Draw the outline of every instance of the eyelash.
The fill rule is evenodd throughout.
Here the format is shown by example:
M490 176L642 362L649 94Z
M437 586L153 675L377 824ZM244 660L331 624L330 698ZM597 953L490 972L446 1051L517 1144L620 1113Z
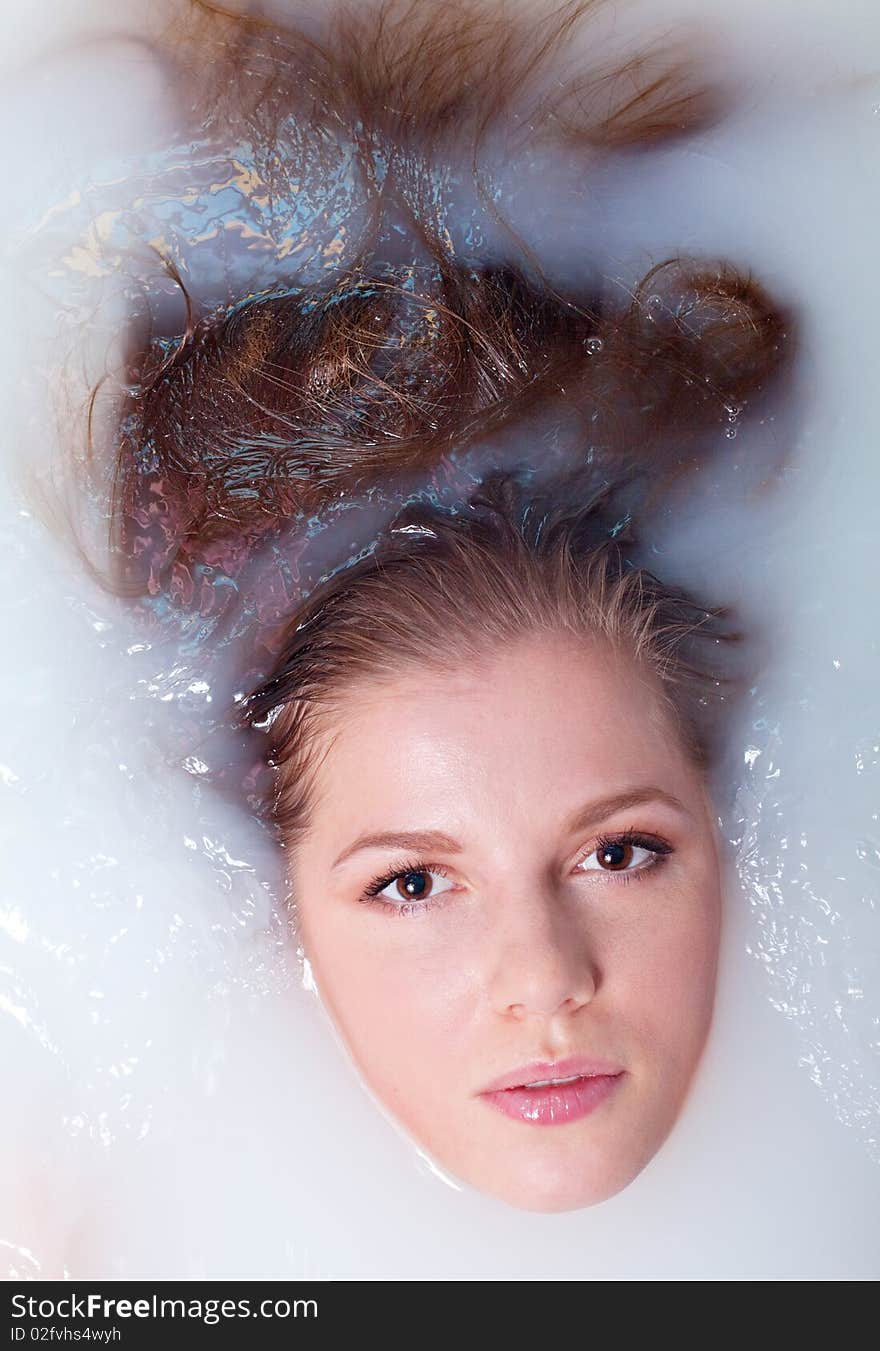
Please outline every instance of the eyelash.
M444 893L435 900L394 903L380 898L379 893L392 882L409 873L432 873L444 877L449 877L448 870L442 866L416 857L398 862L392 870L373 879L359 898L360 903L377 904L390 913L401 915L409 915L442 905ZM644 874L652 872L665 861L667 856L674 852L672 846L656 836L648 836L635 830L626 830L617 834L598 837L592 848L577 861L580 865L594 854L608 849L614 845L630 844L650 850L655 856L653 862L620 873L608 872L615 884L625 885L642 879Z

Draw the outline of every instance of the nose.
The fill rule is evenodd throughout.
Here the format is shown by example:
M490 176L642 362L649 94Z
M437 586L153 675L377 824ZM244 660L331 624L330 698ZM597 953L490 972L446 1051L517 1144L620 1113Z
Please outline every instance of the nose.
M489 992L494 1008L503 1016L523 1020L530 1016L548 1017L558 1013L573 1013L593 999L599 982L598 959L582 916L573 915L565 899L548 888L545 893L535 888L526 896L506 895L493 916L490 967Z

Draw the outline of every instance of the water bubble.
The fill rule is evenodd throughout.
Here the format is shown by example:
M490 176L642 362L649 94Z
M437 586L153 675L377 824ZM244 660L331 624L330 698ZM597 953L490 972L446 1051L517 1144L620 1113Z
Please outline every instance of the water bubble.
M651 321L655 321L659 317L660 313L663 308L663 298L658 294L652 294L647 299L645 303L645 309L648 317Z
M734 439L738 433L738 428L733 425L729 425L724 430L725 436L729 439Z
M601 353L604 348L604 342L600 337L594 336L586 339L584 343L585 350L591 355Z

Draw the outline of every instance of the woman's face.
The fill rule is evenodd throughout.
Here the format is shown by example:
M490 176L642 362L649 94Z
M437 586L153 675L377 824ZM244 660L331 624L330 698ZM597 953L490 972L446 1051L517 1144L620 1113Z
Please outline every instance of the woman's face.
M305 949L325 1004L367 1082L386 1108L435 1160L460 1179L519 1208L555 1212L597 1203L624 1188L657 1152L679 1114L711 1024L720 924L720 878L714 819L700 773L690 765L648 677L599 644L545 635L526 639L454 675L406 670L397 681L353 691L323 746L313 823L291 868Z

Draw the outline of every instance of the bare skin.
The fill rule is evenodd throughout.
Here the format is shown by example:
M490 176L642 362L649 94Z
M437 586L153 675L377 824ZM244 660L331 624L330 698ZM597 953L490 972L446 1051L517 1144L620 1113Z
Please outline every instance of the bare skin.
M370 1088L403 1129L458 1179L519 1208L556 1212L595 1204L626 1188L659 1149L680 1114L711 1025L721 921L720 851L713 811L702 777L687 756L650 675L604 647L565 635L524 638L475 667L441 675L404 667L398 680L352 690L323 749L312 826L291 867L303 941L322 999ZM555 1061L579 1052L611 1060L625 1071L608 1099L583 1119L545 1126L499 1114L480 1094L492 1080L536 1060ZM365 833L428 831L449 836L424 848L374 844L348 852ZM584 815L585 806L614 794L651 789L640 805ZM628 829L648 838L648 845L626 843L610 853L596 844ZM362 900L371 882L401 872L374 899ZM680 808L658 798L654 789L676 798Z

